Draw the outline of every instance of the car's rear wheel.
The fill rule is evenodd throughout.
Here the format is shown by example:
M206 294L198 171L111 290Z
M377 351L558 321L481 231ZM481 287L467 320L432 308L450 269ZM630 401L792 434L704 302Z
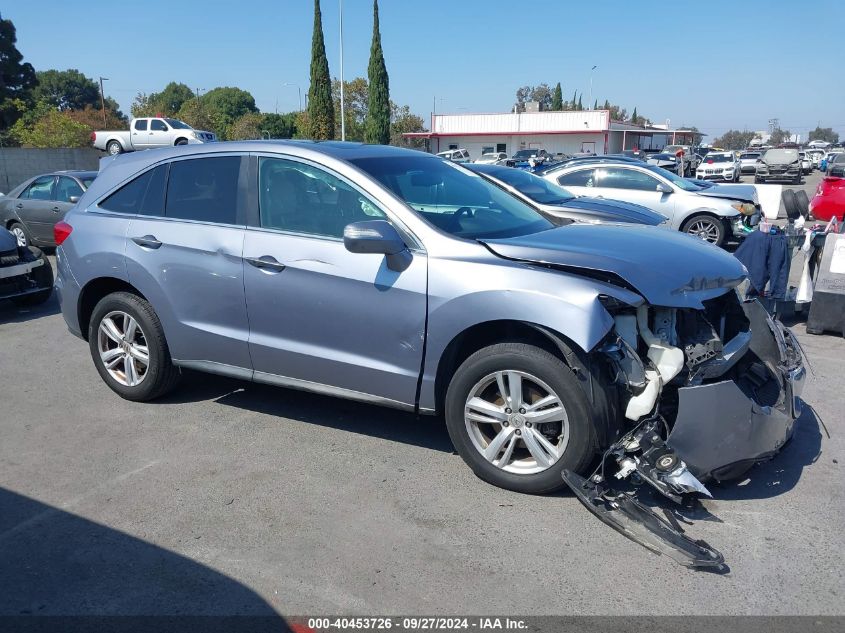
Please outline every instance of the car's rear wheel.
M533 494L547 493L564 487L561 474L564 469L584 472L594 456L595 437L590 406L571 369L557 357L535 346L519 343L503 343L484 348L470 356L455 372L448 388L445 406L447 428L456 450L478 476L491 484L514 491Z
M107 145L107 153L112 156L118 155L122 153L123 149L119 142L112 140Z
M151 305L142 298L128 292L118 292L106 296L96 305L91 318L88 335L91 355L98 372L109 387L123 398L135 401L150 401L165 394L174 388L180 375L178 369L173 364L161 324Z
M716 217L702 214L694 216L687 220L682 227L682 231L700 238L715 245L719 246L723 243L725 230L721 221Z
M9 230L15 237L18 247L25 248L31 244L31 239L27 230L23 224L16 222L10 225Z

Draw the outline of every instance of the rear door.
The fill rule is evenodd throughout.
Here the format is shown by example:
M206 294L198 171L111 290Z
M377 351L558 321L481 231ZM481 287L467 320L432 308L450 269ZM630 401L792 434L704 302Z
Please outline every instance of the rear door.
M34 241L43 244L54 244L53 230L54 220L57 208L53 198L53 190L55 186L55 175L37 177L21 194L15 206L15 211L28 230Z
M293 159L261 156L258 162L258 206L244 243L244 277L250 324L250 350L257 380L342 394L360 399L384 399L413 406L422 357L425 330L427 258L421 248L414 248L411 265L401 273L388 268L383 254L353 254L344 247L343 230L351 222L389 218L382 208L351 183L321 167Z
M133 122L130 134L131 142L134 149L146 149L149 145L149 129L148 131L149 120L145 118L137 119Z
M212 371L224 365L240 369L247 378L251 370L248 347L248 325L244 298L242 252L244 235L245 199L243 194L246 160L235 154L215 154L177 160L163 164L149 171L148 200L129 226L126 243L126 264L130 282L150 301L161 319L173 358L190 366Z

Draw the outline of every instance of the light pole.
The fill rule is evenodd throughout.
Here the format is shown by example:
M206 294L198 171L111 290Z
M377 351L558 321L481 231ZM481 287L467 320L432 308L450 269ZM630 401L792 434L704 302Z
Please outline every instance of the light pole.
M340 103L341 125L341 140L345 142L345 111L344 88L343 57L343 4L342 0L339 0L339 28L340 50Z
M109 79L101 76L99 77L100 89L101 103L101 107L103 118L103 122L104 128L107 126L104 99L104 93L103 82Z
M590 102L594 101L593 100L593 71L599 66L593 65L590 72L590 84L589 91L588 108L591 108Z
M299 99L299 111L302 111L302 98L301 89L299 85L291 83L286 82L282 84L282 85L286 87L296 87L298 91Z

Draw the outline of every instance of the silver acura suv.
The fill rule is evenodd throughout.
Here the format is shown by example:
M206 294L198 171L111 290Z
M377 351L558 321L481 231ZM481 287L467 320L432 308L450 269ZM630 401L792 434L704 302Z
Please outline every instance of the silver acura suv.
M459 165L417 151L351 143L253 141L149 150L106 160L101 173L56 231L59 296L69 331L87 341L95 367L108 387L126 399L147 402L175 388L182 370L191 369L394 407L422 414L442 414L457 451L480 478L499 486L535 494L563 487L567 472L586 473L600 458L624 478L634 473L670 497L703 490L702 480L731 478L778 451L791 435L805 372L794 337L755 301L741 301L735 288L746 276L741 263L717 247L681 233L634 225L553 224L526 202Z

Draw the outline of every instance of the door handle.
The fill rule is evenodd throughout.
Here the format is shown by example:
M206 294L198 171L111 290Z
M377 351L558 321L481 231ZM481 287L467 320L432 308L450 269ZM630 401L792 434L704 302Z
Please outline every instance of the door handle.
M22 203L18 203L16 206L16 208L21 209L23 208L23 204Z
M156 237L151 235L146 235L142 237L134 237L130 239L137 244L142 247L152 249L156 249L161 248L162 242L158 241Z
M60 210L61 209L57 206L54 206L52 209L53 212L59 212Z
M277 261L274 257L267 255L255 258L247 257L244 258L248 263L257 268L279 273L285 269L285 265Z

